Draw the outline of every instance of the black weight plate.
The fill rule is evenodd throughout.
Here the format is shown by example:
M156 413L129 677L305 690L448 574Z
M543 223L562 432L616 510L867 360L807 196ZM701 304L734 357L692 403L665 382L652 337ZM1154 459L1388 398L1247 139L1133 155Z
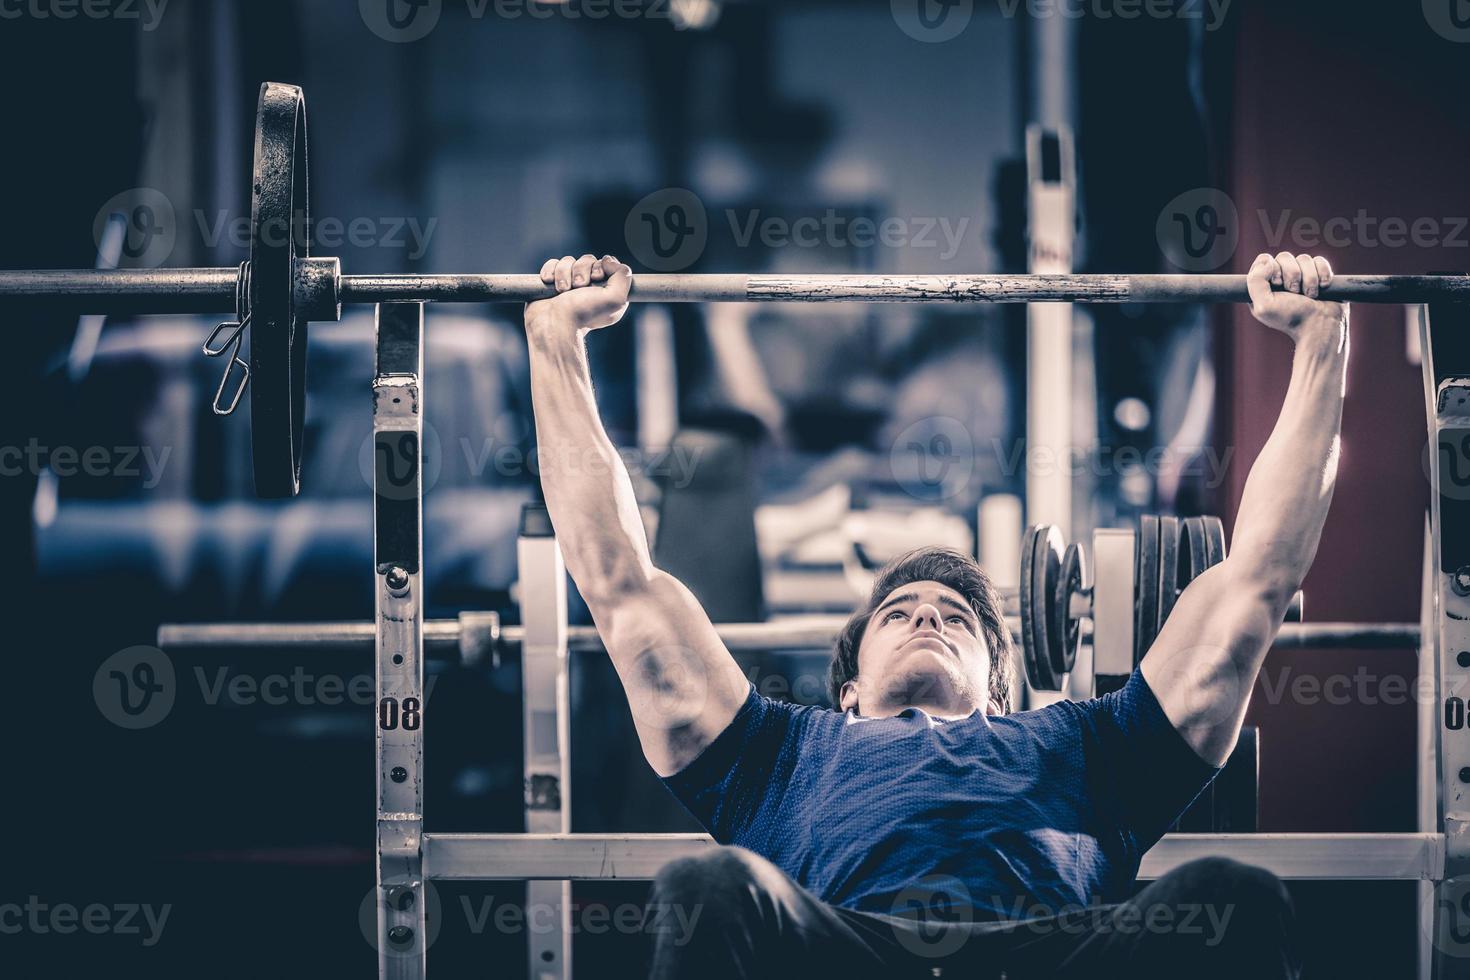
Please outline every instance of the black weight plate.
M1188 587L1208 566L1204 526L1201 517L1189 517L1179 520L1180 535L1177 575L1175 583L1175 591L1167 609L1163 614L1165 621L1172 610L1173 605Z
M1203 519L1199 517L1190 517L1183 520L1184 536L1186 541L1188 576L1188 581L1192 582L1196 578L1208 567Z
M1134 664L1136 668L1152 644L1155 637L1158 619L1160 571L1159 552L1159 519L1153 515L1141 515L1135 551L1135 641Z
M1182 531L1179 519L1173 516L1164 516L1159 518L1160 538L1160 586L1158 612L1155 636L1162 628L1187 580L1181 585L1182 561L1185 557L1182 545Z
M1059 575L1063 540L1059 529L1051 525L1038 525L1033 541L1032 583L1033 593L1033 627L1038 655L1037 659L1048 685L1044 690L1061 691L1063 678L1054 667L1057 657L1054 648L1061 638L1054 635L1053 625L1055 614L1053 607Z
M1051 662L1047 652L1047 636L1045 622L1050 614L1048 593L1045 589L1045 569L1038 574L1038 555L1042 555L1051 527L1047 525L1036 525L1028 528L1020 546L1020 616L1023 659L1026 665L1026 678L1037 691L1058 691L1060 684L1051 667Z
M1207 562L1205 567L1212 567L1224 561L1226 557L1226 538L1220 518L1212 515L1200 517L1205 535Z
M276 83L263 84L258 107L252 199L250 276L249 280L252 453L256 495L269 498L292 497L299 491L304 429L307 322L295 309L296 260L308 256L309 211L304 96L298 87Z
M1080 644L1081 617L1072 613L1072 596L1083 594L1089 577L1086 565L1086 555L1080 545L1075 542L1068 545L1063 553L1056 585L1051 635L1052 668L1057 675L1065 675L1073 670Z
M1060 612L1057 607L1057 591L1061 578L1061 530L1053 525L1045 525L1045 532L1036 537L1035 573L1039 573L1036 588L1041 589L1047 603L1047 615L1042 622L1042 649L1047 655L1047 669L1055 681L1054 691L1061 691L1061 683L1067 671L1063 652L1064 636Z
M1029 684L1036 689L1045 691L1049 672L1042 664L1044 657L1039 646L1034 626L1038 614L1033 584L1034 544L1040 530L1040 526L1034 526L1026 530L1021 543L1021 565L1019 579L1019 592L1020 634L1024 666Z

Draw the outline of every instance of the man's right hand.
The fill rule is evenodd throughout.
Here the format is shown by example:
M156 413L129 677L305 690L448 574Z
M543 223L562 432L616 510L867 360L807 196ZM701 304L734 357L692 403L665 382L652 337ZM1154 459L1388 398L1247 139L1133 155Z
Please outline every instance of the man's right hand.
M1325 332L1335 336L1343 332L1347 322L1346 304L1319 299L1320 289L1332 281L1333 271L1325 258L1305 254L1295 255L1284 251L1274 256L1264 253L1256 257L1247 275L1247 286L1251 300L1251 311L1258 321L1289 336L1296 342L1305 333Z
M526 325L558 326L571 329L578 334L612 325L620 320L626 311L633 277L631 268L609 254L599 259L589 253L577 258L570 256L547 260L540 272L541 281L556 288L558 296L529 303L526 310Z

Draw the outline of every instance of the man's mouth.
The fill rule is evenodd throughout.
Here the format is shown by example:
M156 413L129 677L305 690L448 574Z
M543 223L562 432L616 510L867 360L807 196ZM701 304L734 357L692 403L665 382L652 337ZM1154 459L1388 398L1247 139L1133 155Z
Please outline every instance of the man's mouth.
M934 633L917 633L904 641L904 646L925 642L931 647L937 647L946 654L952 656L958 656L953 648L940 636Z

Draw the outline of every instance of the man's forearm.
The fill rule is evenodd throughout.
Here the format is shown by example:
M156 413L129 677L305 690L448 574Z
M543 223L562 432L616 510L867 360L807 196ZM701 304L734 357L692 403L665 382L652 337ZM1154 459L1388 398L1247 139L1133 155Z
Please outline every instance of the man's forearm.
M584 342L571 324L527 321L533 407L538 445L541 483L567 566L582 595L589 603L647 580L653 570L646 537L631 480L598 415Z
M1346 323L1322 321L1304 329L1296 344L1290 384L1278 422L1249 474L1237 518L1229 562L1272 597L1283 610L1313 561L1331 501L1337 472L1348 347Z

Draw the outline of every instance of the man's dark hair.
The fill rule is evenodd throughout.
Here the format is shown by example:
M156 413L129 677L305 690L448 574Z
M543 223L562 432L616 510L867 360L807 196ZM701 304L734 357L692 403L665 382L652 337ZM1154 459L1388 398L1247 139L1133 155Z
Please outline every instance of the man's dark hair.
M841 689L858 674L858 656L869 618L888 595L901 586L915 582L932 581L946 586L963 596L978 617L991 657L988 698L999 706L1001 715L1011 711L1011 689L1014 673L1014 654L1009 628L1005 622L1001 597L984 570L969 556L951 549L931 547L914 550L890 562L879 571L868 599L851 617L839 635L829 667L828 692L833 706L840 708Z

